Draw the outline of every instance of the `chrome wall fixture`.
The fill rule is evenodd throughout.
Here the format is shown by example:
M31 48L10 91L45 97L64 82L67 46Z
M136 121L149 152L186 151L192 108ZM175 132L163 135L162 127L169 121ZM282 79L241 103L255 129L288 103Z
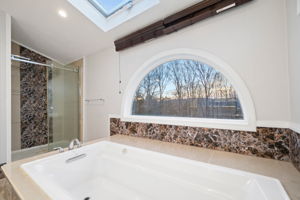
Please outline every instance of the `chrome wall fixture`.
M105 101L103 98L99 98L97 99L85 99L85 101L87 104L96 105L102 105L106 102Z
M72 69L68 68L58 67L53 64L49 64L41 63L33 61L32 62L30 58L28 58L21 56L12 54L11 56L11 60L22 62L28 63L31 64L43 66L53 68L69 71L70 71L78 73L80 71L77 69Z

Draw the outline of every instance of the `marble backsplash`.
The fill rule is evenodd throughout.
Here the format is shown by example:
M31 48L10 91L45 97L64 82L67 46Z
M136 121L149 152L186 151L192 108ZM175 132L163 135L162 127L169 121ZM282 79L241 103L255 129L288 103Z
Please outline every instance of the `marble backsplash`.
M292 161L299 170L300 156L300 135L288 129L282 128L274 128L258 127L256 132L241 131L217 129L193 127L147 123L128 122L124 122L117 118L110 118L110 134L112 135L119 134L154 139L162 141L183 144L218 150L232 152L247 155L249 155L285 161Z
M296 132L292 131L290 138L290 158L296 168L300 171L300 134Z

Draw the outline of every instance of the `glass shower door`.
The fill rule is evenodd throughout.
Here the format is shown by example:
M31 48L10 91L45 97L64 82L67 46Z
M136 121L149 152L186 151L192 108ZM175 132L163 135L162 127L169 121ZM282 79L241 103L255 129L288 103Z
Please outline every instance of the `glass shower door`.
M81 59L73 63L68 66L64 66L54 62L49 59L15 43L12 43L11 72L11 109L12 113L11 136L11 156L13 161L52 151L54 147L67 147L70 141L75 138L80 138L82 127L80 123L82 120L81 110L82 106L82 98L80 95L82 76L78 69L82 70L83 64L83 60Z
M60 68L50 68L48 74L48 106L49 140L49 151L56 147L67 147L71 140L75 138L80 138L79 110L80 106L79 81L79 75L78 70L71 66L64 67L60 65L56 63L54 64Z

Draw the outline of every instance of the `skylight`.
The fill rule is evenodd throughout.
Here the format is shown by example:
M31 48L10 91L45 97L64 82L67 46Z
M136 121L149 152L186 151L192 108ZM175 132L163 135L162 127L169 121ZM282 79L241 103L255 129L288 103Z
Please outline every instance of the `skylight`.
M119 10L128 5L132 4L132 0L88 0L92 5L106 17L108 17L114 14L115 13Z
M68 0L69 4L70 3L100 28L105 32L106 32L131 19L153 7L158 4L159 4L160 0Z

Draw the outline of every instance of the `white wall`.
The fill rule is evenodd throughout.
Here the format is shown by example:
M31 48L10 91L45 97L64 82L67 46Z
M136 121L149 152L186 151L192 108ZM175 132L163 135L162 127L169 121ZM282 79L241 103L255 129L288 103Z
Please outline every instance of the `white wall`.
M291 128L300 133L300 12L297 16L297 0L286 0L287 4L288 37L289 39L288 43L289 49L288 48L289 54L288 60L289 64L290 91L291 113L291 119L292 123Z
M20 113L21 107L21 98L20 91L21 93L20 82L20 62L12 61L11 62L11 107L12 105L11 112L11 145L12 151L20 150L21 148L21 111ZM11 45L11 53L15 55L20 55L20 46L17 44L12 42Z
M251 93L256 109L257 118L260 122L259 125L277 125L290 120L289 103L287 56L285 9L285 2L281 0L256 0L248 4L228 12L201 22L180 31L161 38L156 39L121 52L120 55L120 62L122 82L122 92L126 88L126 84L137 69L148 59L160 52L177 48L186 48L201 49L217 56L228 63L240 76L245 82ZM121 110L121 103L122 95L118 95L118 69L119 57L118 53L114 52L114 46L105 50L86 57L86 63L85 86L87 98L105 98L105 105L86 105L86 126L87 140L105 136L109 134L108 114L120 114Z
M100 52L90 56L86 56L85 79L84 89L85 91L85 99L96 99L103 98L105 102L100 104L85 104L85 134L84 140L86 141L94 139L101 137L107 136L109 131L108 114L119 114L121 107L121 96L118 92L119 85L118 84L118 54L114 52L113 47Z
M11 64L10 60L11 48L11 17L7 14L1 11L0 12L0 164L2 163L9 162L11 158L10 159L11 143Z

